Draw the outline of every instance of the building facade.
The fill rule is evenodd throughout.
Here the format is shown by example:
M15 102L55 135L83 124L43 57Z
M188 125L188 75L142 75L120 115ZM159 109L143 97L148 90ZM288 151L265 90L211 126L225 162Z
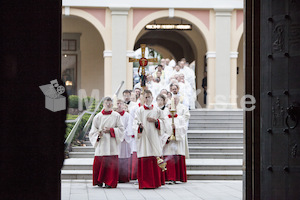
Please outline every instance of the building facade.
M184 57L190 63L195 61L196 84L198 101L203 108L203 94L201 85L204 71L207 71L208 91L207 108L240 108L240 99L244 95L243 32L243 0L181 1L173 0L157 1L138 1L122 0L100 1L92 0L86 1L72 0L64 0L62 9L63 57L62 75L65 80L72 79L69 90L77 91L83 88L89 97L97 89L100 93L100 97L113 95L122 80L126 81L122 89L132 89L133 65L128 58L133 56L134 50L138 49L140 44L144 43L159 52L163 57L178 60ZM163 24L192 24L192 30L186 31L153 31L145 30L145 26L150 23Z

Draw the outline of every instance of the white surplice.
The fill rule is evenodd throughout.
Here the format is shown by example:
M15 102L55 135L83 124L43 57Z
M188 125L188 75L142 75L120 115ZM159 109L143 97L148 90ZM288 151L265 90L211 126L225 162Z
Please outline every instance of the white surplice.
M122 123L120 114L112 110L112 114L106 115L102 114L102 112L99 113L94 117L91 129L89 133L89 139L95 149L95 156L102 156L119 155L120 143L123 141L124 137L124 128L123 123ZM100 131L104 130L105 127L111 128L115 129L114 130L115 137L111 137L111 133L103 133L103 136L98 142L97 139Z
M164 145L163 151L163 155L182 155L186 156L185 144L186 134L186 126L184 118L182 116L178 116L174 118L175 130L175 136L176 140L175 141L171 141L167 144ZM168 137L170 137L171 136L173 132L172 123L172 118L169 118L167 115L165 118L165 124L166 130L163 141L166 141Z
M120 147L120 151L119 158L130 158L131 154L131 148L130 146L131 140L135 139L131 137L132 133L132 127L133 119L131 115L129 113L125 112L123 116L121 114L121 120L124 126L124 140L121 142Z
M164 116L163 112L160 108L154 107L150 110L144 108L144 106L141 106L141 107L137 109L135 116L134 123L134 132L136 133L137 153L137 157L139 158L143 157L156 156L161 156L162 154L161 136L163 132L164 128ZM160 123L160 130L155 127L155 123L147 121L147 117L152 117L150 118L158 119ZM144 127L142 133L137 133L138 131L138 123L142 123L143 127Z

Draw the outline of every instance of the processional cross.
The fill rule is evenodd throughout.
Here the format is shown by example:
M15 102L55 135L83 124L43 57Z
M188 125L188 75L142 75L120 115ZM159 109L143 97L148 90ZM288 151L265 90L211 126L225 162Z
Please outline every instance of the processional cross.
M142 58L139 59L135 58L129 58L129 62L139 62L138 75L141 67L142 68L141 75L138 76L140 76L140 80L142 89L141 98L141 104L145 103L142 101L144 101L142 97L146 86L146 79L145 72L145 68L148 64L148 62L157 62L157 58L146 59L145 56L145 52L146 44L142 44L140 45L142 54ZM160 167L163 172L164 170L165 172L167 163L162 159L160 157L156 157L158 166Z
M145 68L148 64L148 62L157 62L157 58L153 58L149 59L145 58L145 52L146 44L142 44L140 45L142 54L142 58L138 59L139 58L129 58L129 62L139 62L139 64L138 73L140 77L141 86L143 89L142 93L143 92L146 86L146 79L145 72ZM140 68L142 68L141 74L139 74Z

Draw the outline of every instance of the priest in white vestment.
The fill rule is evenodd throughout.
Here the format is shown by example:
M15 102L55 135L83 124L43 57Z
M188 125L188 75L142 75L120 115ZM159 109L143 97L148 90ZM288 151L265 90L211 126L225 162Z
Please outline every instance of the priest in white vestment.
M153 97L151 91L145 90L144 92L145 104L139 108L136 112L134 123L135 131L137 134L137 146L138 168L138 175L139 187L140 189L147 188L157 188L161 186L161 170L157 164L157 157L162 156L162 152L161 137L162 133L161 130L164 126L164 117L163 113L161 109L152 105Z
M135 102L131 100L131 96L132 94L130 90L124 90L123 93L123 99L125 104L127 104L128 109L130 115L131 113L132 118L134 118L133 110L134 108L138 103Z
M89 133L89 139L92 145L95 149L95 154L93 166L93 185L97 185L101 187L104 182L106 188L116 188L119 176L119 167L118 156L120 152L120 144L124 138L124 127L122 122L120 118L120 114L112 110L112 99L109 97L105 97L103 103L104 109L94 117L91 129Z
M130 180L130 166L131 150L130 145L132 138L131 139L132 129L133 119L131 115L127 112L125 112L124 108L125 106L124 101L120 99L118 99L117 104L117 110L116 110L121 116L121 120L124 126L124 139L121 143L120 145L119 164L119 182L122 183L129 182Z

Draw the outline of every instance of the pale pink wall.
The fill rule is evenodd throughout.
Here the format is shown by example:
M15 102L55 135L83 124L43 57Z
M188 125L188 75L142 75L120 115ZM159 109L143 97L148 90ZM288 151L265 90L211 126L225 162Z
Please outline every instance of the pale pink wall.
M145 17L150 14L161 10L163 9L133 9L133 30L135 27L139 22L140 21Z
M208 29L208 31L210 27L209 26L209 20L210 22L209 14L209 10L195 10L183 9L185 10L180 10L186 12L193 15L202 21L204 24Z
M244 10L237 10L237 14L235 15L237 15L236 20L236 29L238 29L238 27L242 24L244 16L243 11Z
M101 22L104 27L105 27L105 16L106 10L102 8L80 8L83 10L91 14L92 15Z

